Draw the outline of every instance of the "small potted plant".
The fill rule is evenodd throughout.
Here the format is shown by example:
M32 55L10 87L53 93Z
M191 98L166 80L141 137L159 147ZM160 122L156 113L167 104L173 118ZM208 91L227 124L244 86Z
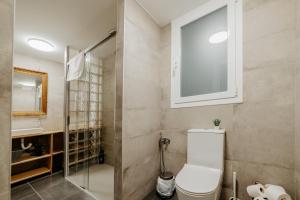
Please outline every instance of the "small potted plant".
M213 121L215 128L216 129L220 129L220 125L221 121L220 119L214 119Z

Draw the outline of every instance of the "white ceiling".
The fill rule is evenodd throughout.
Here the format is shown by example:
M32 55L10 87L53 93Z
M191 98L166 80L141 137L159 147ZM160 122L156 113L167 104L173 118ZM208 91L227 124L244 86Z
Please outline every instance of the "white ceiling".
M152 17L156 22L156 23L162 27L168 24L174 19L182 15L196 7L210 0L136 0Z
M65 46L69 45L75 49L84 49L104 38L110 30L116 26L116 15L114 1L112 0L16 0L15 19L15 31L14 44L15 52L59 62L63 62ZM26 42L29 37L36 37L45 39L51 41L56 46L56 50L52 52L42 52L31 48ZM112 52L103 51L103 53L110 53Z

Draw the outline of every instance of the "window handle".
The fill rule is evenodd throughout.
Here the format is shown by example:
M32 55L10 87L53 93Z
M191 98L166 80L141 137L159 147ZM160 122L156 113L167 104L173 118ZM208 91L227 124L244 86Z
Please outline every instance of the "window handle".
M173 77L175 77L176 71L178 67L178 63L177 60L174 64L173 70L172 73Z

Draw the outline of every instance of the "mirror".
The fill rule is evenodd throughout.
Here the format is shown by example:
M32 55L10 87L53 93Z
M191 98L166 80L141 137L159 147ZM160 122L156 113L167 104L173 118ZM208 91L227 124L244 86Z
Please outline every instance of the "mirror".
M47 94L48 74L43 72L36 71L15 67L14 69L13 84L12 107L12 112L13 116L39 116L47 114Z

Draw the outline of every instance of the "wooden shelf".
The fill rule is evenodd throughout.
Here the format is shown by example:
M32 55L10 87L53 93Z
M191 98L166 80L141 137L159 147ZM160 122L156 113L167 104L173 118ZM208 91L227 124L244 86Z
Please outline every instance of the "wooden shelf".
M27 156L23 158L19 161L12 163L11 164L12 166L22 164L28 162L30 162L45 158L51 157L51 154L44 154L46 155L38 156Z
M17 182L25 180L29 178L31 178L44 174L49 173L51 170L46 167L42 167L35 169L21 173L11 176L11 184L17 183Z
M51 154L55 155L64 153L64 151L62 150L60 151L53 151L53 153Z
M57 130L53 131L45 131L29 132L12 132L12 139L22 138L31 137L45 135L60 133L64 132L62 131L64 130Z

